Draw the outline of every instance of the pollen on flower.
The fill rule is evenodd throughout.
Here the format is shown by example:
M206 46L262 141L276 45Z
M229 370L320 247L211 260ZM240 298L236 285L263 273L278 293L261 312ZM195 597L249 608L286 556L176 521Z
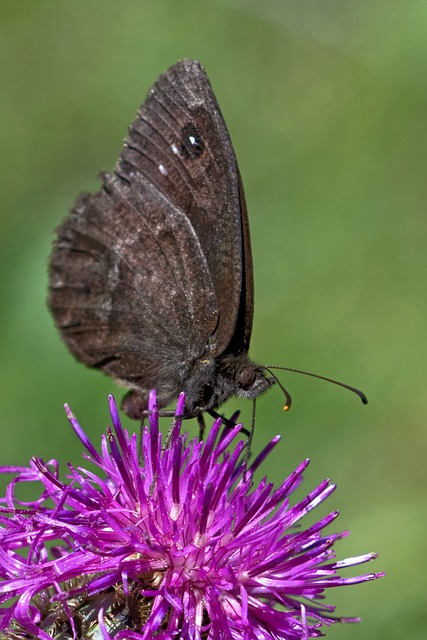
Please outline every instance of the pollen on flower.
M173 503L170 512L170 516L171 520L176 521L177 521L181 512L181 508L180 504L176 503Z
M140 441L122 428L114 398L109 397L113 430L108 429L98 450L87 437L71 411L67 410L69 421L86 450L85 456L97 468L97 472L69 466L66 482L60 479L58 464L53 460L47 465L35 457L27 468L2 467L2 473L15 473L0 504L0 637L22 640L26 638L143 639L248 640L259 638L296 640L322 635L322 628L334 622L355 622L358 618L336 618L333 606L324 603L327 588L365 582L384 574L371 573L345 578L338 571L368 562L377 556L371 553L336 562L332 545L345 534L323 532L339 514L335 510L304 530L299 520L335 490L327 479L301 500L291 503L290 496L300 484L309 460L303 461L276 489L265 477L255 486L254 474L280 440L276 436L248 467L244 455L245 442L239 439L241 425L223 430L220 420L215 421L203 443L182 433L180 419L175 419L169 443L165 449L159 427L155 393L150 394L150 419ZM32 502L19 501L16 490L21 482L32 483L40 492ZM181 415L185 397L180 396L176 416Z

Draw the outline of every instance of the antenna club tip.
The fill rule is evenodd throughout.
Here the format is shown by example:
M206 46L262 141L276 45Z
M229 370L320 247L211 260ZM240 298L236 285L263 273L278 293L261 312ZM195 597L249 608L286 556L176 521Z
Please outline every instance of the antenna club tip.
M290 409L290 405L289 404L285 404L283 407L283 411L285 411L285 412L289 410Z
M366 396L362 396L364 397L361 397L362 402L365 406L366 405L368 404L368 400Z

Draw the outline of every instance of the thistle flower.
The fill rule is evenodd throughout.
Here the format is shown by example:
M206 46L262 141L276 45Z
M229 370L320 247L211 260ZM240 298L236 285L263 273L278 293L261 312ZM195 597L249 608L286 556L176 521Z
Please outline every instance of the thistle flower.
M108 429L98 452L67 407L68 419L87 451L86 457L100 472L70 466L66 482L60 481L57 461L46 463L35 457L28 468L1 468L2 472L15 472L0 507L0 632L9 639L39 638L130 639L242 640L281 639L293 640L320 636L322 627L337 621L348 622L358 618L335 618L333 607L323 602L325 589L368 581L384 575L371 573L348 578L340 576L340 569L364 563L376 557L371 553L336 562L332 545L345 534L326 534L322 531L338 517L335 510L306 529L295 527L302 517L326 499L336 488L326 480L303 499L291 506L289 497L299 484L309 460L303 461L276 490L265 477L254 487L253 474L280 440L276 436L248 468L242 461L243 441L237 441L241 425L222 433L218 419L203 442L181 433L181 420L175 420L165 449L159 429L155 393L151 393L149 426L143 429L141 447L121 426L114 398L110 397L110 410L114 431ZM16 491L23 482L42 486L41 494L31 502L18 501ZM184 395L180 396L175 415L183 414Z

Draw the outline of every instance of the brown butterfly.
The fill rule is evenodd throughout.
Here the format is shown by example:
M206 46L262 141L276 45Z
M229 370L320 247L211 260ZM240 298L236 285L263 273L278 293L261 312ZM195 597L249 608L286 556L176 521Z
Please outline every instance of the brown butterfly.
M61 226L51 255L49 306L62 337L73 354L86 365L100 369L131 390L124 400L125 412L138 419L147 408L148 392L157 388L159 407L166 407L183 389L186 394L186 412L188 416L214 410L232 395L255 399L275 382L275 377L267 376L268 368L254 364L248 356L253 317L253 272L247 211L241 178L230 137L207 75L199 62L187 58L174 65L161 76L150 90L130 129L114 171L102 174L102 187L94 194L82 194Z

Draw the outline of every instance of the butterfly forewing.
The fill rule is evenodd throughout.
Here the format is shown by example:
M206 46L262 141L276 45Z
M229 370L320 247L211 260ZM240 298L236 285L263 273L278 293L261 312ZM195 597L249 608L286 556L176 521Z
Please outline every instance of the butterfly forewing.
M138 182L150 181L172 203L186 214L198 238L214 287L219 314L219 322L210 340L210 353L216 356L228 350L235 331L242 293L253 295L252 279L247 285L243 280L242 256L243 252L241 196L237 163L228 132L206 73L199 62L184 59L163 74L151 90L130 128L129 135L116 167L117 173L136 186ZM247 260L251 259L250 246L245 251ZM249 245L249 232L245 243Z

